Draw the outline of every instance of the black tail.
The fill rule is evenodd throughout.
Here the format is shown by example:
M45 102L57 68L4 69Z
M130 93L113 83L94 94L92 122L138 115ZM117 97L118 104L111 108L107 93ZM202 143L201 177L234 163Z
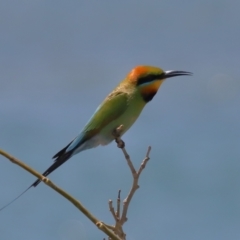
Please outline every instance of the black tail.
M66 152L67 149L72 142L72 140L70 143L56 154L53 156L54 162L42 175L45 176L47 176L56 169L69 159L71 156L73 151ZM38 179L31 185L31 187L35 187L42 181Z
M46 176L47 176L56 169L69 159L71 156L73 151L66 152L66 150L68 147L71 143L69 143L69 145L68 145L56 154L53 158L55 158L54 163L41 175ZM30 189L31 187L35 187L42 181L38 179L24 191L10 202L1 208L0 207L0 211L1 211L10 205L14 202Z
M32 187L32 185L29 187L19 195L10 202L1 208L0 207L0 211L1 211L10 205L14 202L19 198Z
M64 163L71 157L72 153L72 151L65 153L64 154L59 156L56 158L54 163L41 175L46 176L47 176L56 169ZM38 179L30 186L36 187L36 186L42 181Z

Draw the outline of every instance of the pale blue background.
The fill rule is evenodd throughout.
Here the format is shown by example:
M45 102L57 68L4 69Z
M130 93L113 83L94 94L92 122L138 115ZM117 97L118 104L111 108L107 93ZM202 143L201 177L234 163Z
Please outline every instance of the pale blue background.
M240 76L240 1L235 0L141 1L4 1L0 2L0 147L42 172L52 163L51 157L77 135L100 102L135 65L144 64L159 66L167 70L184 70L193 72L194 76L168 79L154 99L146 108L134 126L124 137L129 152L136 167L142 161L148 145L152 145L151 159L140 180L141 187L135 196L129 210L129 221L124 226L129 240L159 239L170 240L240 240ZM106 236L69 203L42 183L38 188L32 189L10 207L0 213L0 238L4 240L29 239L39 240L46 239L51 240L102 239ZM131 175L120 150L113 143L106 147L100 147L77 155L50 176L53 181L77 198L99 218L111 224L113 220L108 210L108 198L115 199L119 188L125 197L131 184ZM35 178L0 156L0 206L4 205L31 184Z

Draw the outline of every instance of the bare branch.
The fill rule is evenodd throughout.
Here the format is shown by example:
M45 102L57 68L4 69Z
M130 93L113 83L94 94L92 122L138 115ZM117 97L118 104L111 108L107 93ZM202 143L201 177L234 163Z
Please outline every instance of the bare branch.
M135 169L133 165L130 157L125 148L125 143L121 138L121 134L123 130L123 125L122 125L112 132L118 147L122 150L122 151L132 174L133 178L132 186L126 198L123 202L123 208L121 213L121 190L118 191L117 204L116 212L113 206L112 200L109 200L109 209L115 221L115 226L111 226L100 221L94 216L82 205L80 201L77 200L56 185L47 178L25 164L16 158L12 156L0 149L0 154L9 159L13 163L18 165L23 168L27 171L35 176L64 197L72 203L76 207L99 228L103 232L108 235L108 240L126 240L126 235L123 230L123 226L127 219L127 214L129 205L134 194L139 187L138 182L141 174L147 163L150 158L149 155L150 155L151 147L148 147L147 153L138 170Z
M132 186L130 191L128 195L124 201L123 202L123 208L122 215L120 220L120 224L123 225L127 220L127 213L129 205L133 196L135 192L139 187L138 183L140 175L142 171L145 167L149 159L150 159L149 156L151 148L152 147L148 147L148 149L146 155L146 156L141 164L140 168L139 168L138 172L132 172L133 180ZM131 162L130 156L128 160L126 158L126 160Z
M27 165L18 159L12 156L6 152L0 149L0 154L8 159L13 163L16 164L41 180L48 186L57 192L61 195L68 200L76 207L91 221L102 231L106 234L113 240L122 240L111 230L104 223L99 220L88 211L81 203L81 202L72 197L72 196L60 188L47 178L42 175L38 172Z
M114 216L115 222L119 221L119 220L115 212L114 208L112 204L112 200L110 198L109 203L109 209L112 214L113 218Z
M150 156L151 146L149 146L147 151L146 156L142 163L141 164L139 169L137 173L137 174L139 177L142 171L145 167L147 163L150 159L149 154Z
M134 167L130 158L130 157L125 149L126 148L121 148L122 151L125 157L125 158L127 161L129 167L133 176L136 174L136 171Z
M121 194L121 190L119 190L118 192L117 205L117 209L116 214L118 221L120 218L120 214L121 200L120 196Z
M117 202L117 222L114 214L115 224L115 230L114 232L123 239L126 239L126 235L124 232L122 227L127 220L127 212L132 198L134 194L139 187L138 182L142 171L145 167L149 159L150 159L149 155L150 155L151 148L149 145L146 155L139 168L137 172L133 165L130 157L125 148L125 144L123 140L121 138L121 134L123 130L124 125L120 125L117 129L113 131L113 135L117 144L117 145L122 151L129 167L131 171L133 178L132 186L128 195L124 201L123 202L123 208L122 213L120 218L120 193L119 191Z

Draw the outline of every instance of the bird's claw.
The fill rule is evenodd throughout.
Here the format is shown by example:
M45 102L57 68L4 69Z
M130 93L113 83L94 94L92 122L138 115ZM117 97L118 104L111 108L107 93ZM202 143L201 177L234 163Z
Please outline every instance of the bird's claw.
M116 141L114 142L116 142L118 147L122 149L123 148L125 147L125 142L122 140L118 138L114 140Z

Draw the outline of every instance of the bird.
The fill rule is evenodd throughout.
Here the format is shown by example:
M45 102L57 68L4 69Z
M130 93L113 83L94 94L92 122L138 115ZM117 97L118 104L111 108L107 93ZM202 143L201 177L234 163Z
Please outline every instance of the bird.
M134 123L138 118L144 108L154 97L162 84L166 79L178 76L191 75L193 74L191 72L183 71L177 71L173 70L165 71L158 67L143 65L134 67L119 84L103 101L83 128L81 132L67 145L53 156L54 162L42 175L46 177L71 158L82 151L96 147L100 145L104 146L112 142L115 138L112 132L121 125L124 126L119 136L122 136ZM27 189L9 203L0 209L0 211L16 200L32 187L36 187L42 180L38 179L33 183Z

